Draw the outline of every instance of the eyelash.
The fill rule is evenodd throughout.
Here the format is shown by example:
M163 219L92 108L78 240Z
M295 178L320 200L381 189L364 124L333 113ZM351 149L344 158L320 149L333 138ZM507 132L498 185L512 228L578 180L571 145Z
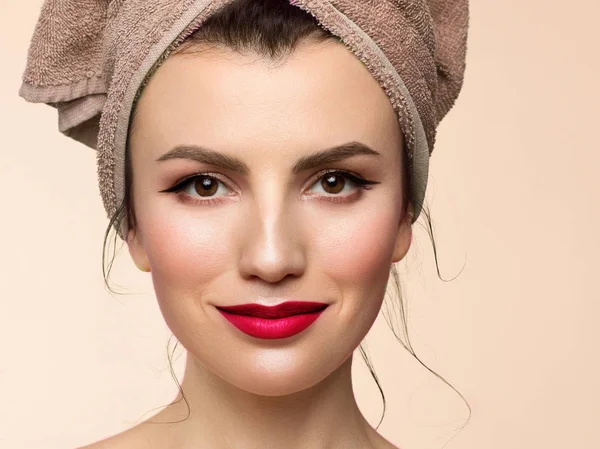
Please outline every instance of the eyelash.
M181 193L191 182L198 178L203 177L211 178L226 185L228 184L217 174L204 172L202 173L196 173L181 180L174 186L160 192L170 193L174 193L181 196L185 202L189 202L193 204L200 204L209 206L219 204L226 200L225 197L203 199L199 200L187 195ZM345 170L326 170L316 177L315 183L327 175L336 174L347 178L356 185L359 190L372 190L371 185L379 184L379 182L371 181L365 179L357 176L350 172ZM355 195L355 193L343 196L334 195L321 197L326 201L337 203L344 203L351 200Z

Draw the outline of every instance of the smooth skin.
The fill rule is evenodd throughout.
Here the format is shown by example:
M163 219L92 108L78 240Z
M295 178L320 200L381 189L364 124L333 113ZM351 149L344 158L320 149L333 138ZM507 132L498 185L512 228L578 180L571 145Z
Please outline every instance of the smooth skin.
M189 410L182 399L134 428L86 448L337 449L396 448L373 429L359 410L353 393L351 374L352 355L371 328L381 308L392 264L405 258L412 240L411 220L402 203L402 131L387 95L362 63L338 41L317 43L305 40L286 61L275 63L252 54L240 54L224 48L206 48L198 54L172 56L156 72L139 101L130 141L133 169L133 196L138 227L126 240L135 265L151 274L160 309L172 333L187 350L187 362L182 386L192 412L186 420L172 424L148 424L185 419ZM214 307L252 302L271 305L291 299L324 302L330 304L317 321L301 333L287 339L263 340L247 336L229 323ZM186 158L158 159L177 145L198 145L241 160L249 170L247 174ZM292 168L298 159L347 142L361 142L381 155L359 154L294 174ZM342 175L329 186L324 170L345 170L362 179L378 182L365 191ZM192 180L179 192L165 192L185 177L205 172L214 176Z

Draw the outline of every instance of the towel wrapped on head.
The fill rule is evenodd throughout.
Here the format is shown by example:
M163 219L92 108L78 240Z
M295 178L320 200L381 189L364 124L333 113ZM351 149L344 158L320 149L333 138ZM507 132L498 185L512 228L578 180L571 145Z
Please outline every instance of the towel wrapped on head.
M28 101L48 104L57 108L60 132L97 150L99 188L105 209L110 218L125 198L125 155L131 112L141 87L159 63L219 8L236 0L46 0L34 32L19 94ZM426 190L430 157L435 143L437 125L452 107L462 87L465 68L468 21L468 0L287 0L292 4L311 14L322 27L338 37L364 64L386 92L397 115L406 143L409 183L414 223L420 214ZM116 230L121 238L126 238L127 227Z

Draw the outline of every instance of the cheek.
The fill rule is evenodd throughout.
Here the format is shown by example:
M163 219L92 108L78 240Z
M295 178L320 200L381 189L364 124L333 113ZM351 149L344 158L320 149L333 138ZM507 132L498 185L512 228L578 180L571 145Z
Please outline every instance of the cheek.
M337 318L337 338L341 340L340 347L354 349L359 345L375 321L384 299L389 278L396 238L398 231L398 217L394 207L382 208L364 208L363 213L350 215L344 220L338 221L336 226L330 225L319 228L319 267L330 285L334 285L340 302Z
M228 242L232 242L229 229L215 225L224 221L211 218L191 220L189 214L178 215L173 213L166 218L164 214L144 217L144 244L152 270L152 276L157 295L161 297L167 297L176 291L180 295L195 291L222 274L233 252Z
M319 251L323 252L320 258L323 262L323 268L328 276L335 281L343 285L353 285L376 281L383 276L387 279L392 260L393 248L397 233L397 220L393 210L388 213L383 213L379 209L371 214L367 211L348 219L338 222L333 226L320 227L317 238L319 242Z

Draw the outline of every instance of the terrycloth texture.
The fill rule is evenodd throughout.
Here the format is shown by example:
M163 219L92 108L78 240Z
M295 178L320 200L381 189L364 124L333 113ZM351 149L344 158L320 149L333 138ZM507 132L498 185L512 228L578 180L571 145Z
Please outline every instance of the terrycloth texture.
M125 154L130 113L140 90L158 64L220 7L235 0L45 0L32 40L19 94L28 101L45 103L57 108L61 132L97 150L99 186L105 208L110 218L124 199L125 173ZM463 85L468 25L468 0L288 0L294 5L312 14L321 26L341 38L344 43L366 66L388 95L396 113L407 144L409 183L415 212L414 223L420 214L427 183L429 158L434 148L437 125L453 105ZM122 239L127 228L116 229Z

